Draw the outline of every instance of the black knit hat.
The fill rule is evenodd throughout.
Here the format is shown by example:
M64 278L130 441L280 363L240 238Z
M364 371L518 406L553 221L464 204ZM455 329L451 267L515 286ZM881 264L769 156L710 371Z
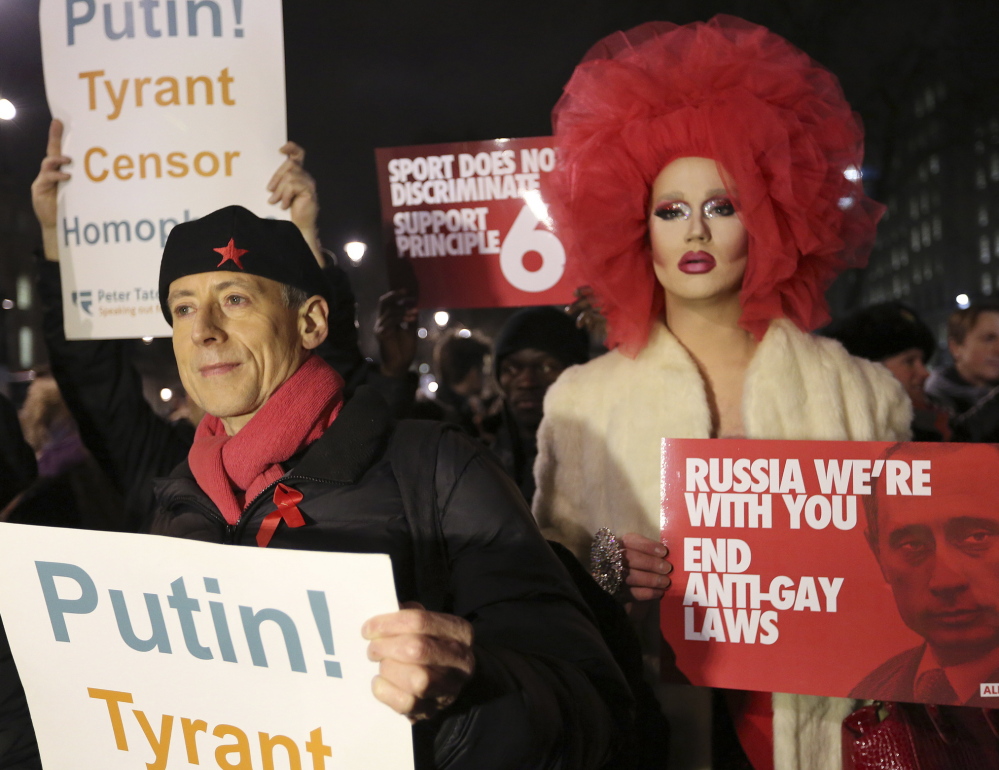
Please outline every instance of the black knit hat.
M332 308L334 304L332 291L299 228L293 222L260 218L241 206L227 206L196 220L176 225L169 234L161 261L159 280L159 298L164 318L173 326L167 300L171 283L184 276L208 272L227 271L256 275L303 290L309 296L318 294L324 297Z
M819 333L825 336L835 339L842 343L850 354L874 361L880 361L912 348L920 348L928 362L937 348L934 336L930 329L919 317L913 309L899 302L892 301L864 308L830 324Z
M564 313L550 307L533 307L519 310L510 317L502 328L495 343L494 370L498 374L503 359L508 355L527 348L534 348L545 352L560 360L566 366L583 363L589 359L589 344L587 334L576 326L573 320Z

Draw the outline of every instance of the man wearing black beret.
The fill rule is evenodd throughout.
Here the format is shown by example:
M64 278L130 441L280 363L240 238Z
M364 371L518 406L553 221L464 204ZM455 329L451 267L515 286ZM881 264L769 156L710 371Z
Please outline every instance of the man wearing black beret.
M161 262L160 297L164 315L173 328L173 345L184 388L207 413L198 428L188 460L158 485L152 532L212 542L316 550L387 553L392 557L397 593L405 609L368 620L362 630L381 672L373 683L374 696L415 723L419 767L482 768L595 768L607 766L631 714L630 694L571 582L540 535L519 493L472 440L433 424L403 423L394 427L381 397L363 387L345 404L341 377L312 352L327 336L328 299L314 290L318 268L309 248L293 223L261 219L239 207L228 207L172 230ZM429 564L406 500L424 500L436 531L441 560ZM429 577L442 577L440 595L425 590Z

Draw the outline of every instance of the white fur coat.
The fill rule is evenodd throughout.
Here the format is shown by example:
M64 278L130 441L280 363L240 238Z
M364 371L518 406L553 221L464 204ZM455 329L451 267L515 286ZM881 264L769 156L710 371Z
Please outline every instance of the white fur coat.
M545 535L566 545L587 564L593 533L606 526L617 533L636 532L658 540L660 528L660 443L662 438L710 438L711 417L703 380L692 358L661 323L653 330L648 344L633 360L616 351L565 371L547 394L538 439L534 513ZM743 423L748 439L908 440L912 406L900 385L885 367L850 356L838 342L803 333L787 320L774 321L757 349L746 376L743 398ZM850 700L774 694L775 770L840 770L840 723L853 704Z

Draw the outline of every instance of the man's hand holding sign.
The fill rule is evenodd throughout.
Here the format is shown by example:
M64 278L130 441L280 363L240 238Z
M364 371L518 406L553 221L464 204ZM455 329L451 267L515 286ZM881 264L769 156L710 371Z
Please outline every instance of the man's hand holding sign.
M474 673L475 659L472 647L474 632L472 625L464 619L439 613L428 612L415 601L399 612L370 618L362 628L363 637L371 640L368 649L368 659L379 662L379 675L373 682L372 687L375 697L412 721L431 718L454 702Z

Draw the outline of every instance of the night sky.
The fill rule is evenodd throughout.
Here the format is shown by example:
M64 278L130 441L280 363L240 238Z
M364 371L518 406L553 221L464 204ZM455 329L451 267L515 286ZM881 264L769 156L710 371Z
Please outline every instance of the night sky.
M505 2L364 0L286 1L284 14L289 137L308 149L307 166L319 183L323 244L335 250L354 238L370 243L373 251L351 274L364 315L387 284L379 258L378 200L373 153L375 147L550 134L549 114L573 68L589 46L608 33L654 19L686 23L724 11L772 28L834 71L868 128L868 168L875 173L884 165L908 81L925 65L954 67L984 88L996 86L999 7L995 0L768 0L716 2L629 0L509 0ZM0 93L20 109L16 121L0 125L0 171L26 190L43 155L48 114L42 81L36 3L32 0L0 0Z

